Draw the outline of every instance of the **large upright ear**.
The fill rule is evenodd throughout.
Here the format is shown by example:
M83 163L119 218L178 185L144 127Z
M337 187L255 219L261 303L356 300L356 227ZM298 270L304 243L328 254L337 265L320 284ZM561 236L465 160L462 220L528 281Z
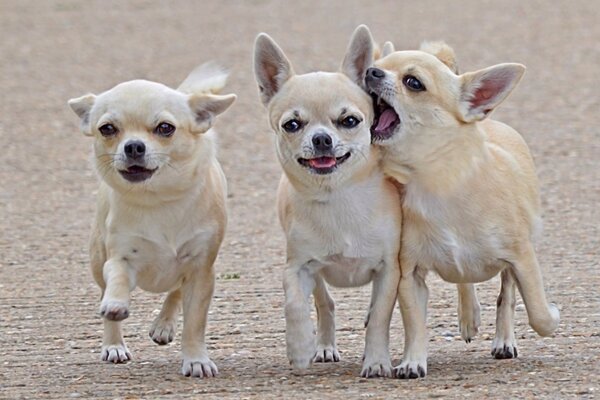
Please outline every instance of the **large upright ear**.
M254 53L254 72L259 88L261 100L265 106L269 103L273 96L280 90L283 85L294 73L293 69L291 64L281 49L271 37L264 33L260 33L255 40Z
M519 82L525 72L525 66L520 64L498 64L498 65L473 72L468 72L460 76L461 84L459 111L461 114L463 121L468 122L480 121L489 115L489 113L502 103Z
M80 128L83 134L87 136L92 136L90 121L90 111L94 104L96 96L92 94L88 94L78 98L70 99L68 102L68 104L71 108L79 117L81 119L80 124Z
M216 116L222 113L229 108L236 99L236 94L221 95L201 94L194 94L189 96L188 103L194 115L194 122L192 128L192 132L197 133L203 133L212 127Z
M458 74L458 67L455 54L453 49L443 41L425 41L420 45L420 50L428 53L433 55L452 70L456 74Z
M355 83L364 88L365 86L364 82L366 70L372 65L374 54L374 46L372 36L367 26L365 25L359 25L354 32L351 38L343 61L341 67L342 72L350 78Z
M392 42L390 41L386 41L383 46L382 52L381 53L381 57L385 57L390 54L394 52L395 52L395 48Z

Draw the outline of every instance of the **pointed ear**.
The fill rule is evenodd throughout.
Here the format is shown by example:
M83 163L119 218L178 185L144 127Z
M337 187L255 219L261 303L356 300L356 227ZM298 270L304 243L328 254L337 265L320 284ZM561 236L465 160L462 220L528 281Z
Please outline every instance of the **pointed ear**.
M507 97L516 86L522 77L525 71L525 65L510 63L501 64L477 71L464 74L460 76L461 84L461 90L459 110L462 118L465 122L471 122L483 120L492 111Z
M426 41L421 44L420 50L428 53L433 55L452 70L456 74L458 74L458 68L455 55L454 50L443 41Z
M283 52L273 39L265 33L260 33L255 40L254 53L254 69L255 77L259 87L260 95L262 101L265 106L269 103L273 96L280 90L283 85L294 73L291 64Z
M342 72L350 78L354 82L363 88L365 86L364 82L366 70L372 65L374 54L374 46L372 37L367 25L360 25L355 30L350 40L341 68Z
M199 94L194 94L189 96L188 103L191 109L194 114L194 118L192 128L192 132L197 133L203 133L212 127L216 116L222 113L231 106L236 99L236 94L221 95Z
M89 118L91 109L95 102L96 96L92 94L88 94L78 98L70 99L68 102L68 104L72 109L81 119L80 128L83 134L87 136L92 136L91 127Z
M396 51L395 50L393 43L390 41L388 41L384 43L381 55L381 57L385 57L390 54Z

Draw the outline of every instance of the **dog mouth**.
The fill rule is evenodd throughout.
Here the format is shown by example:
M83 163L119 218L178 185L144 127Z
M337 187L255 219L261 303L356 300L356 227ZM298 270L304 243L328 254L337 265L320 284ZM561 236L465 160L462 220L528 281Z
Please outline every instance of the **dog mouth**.
M371 136L373 142L386 140L392 137L396 128L401 123L400 118L392 106L375 93L371 93L375 115L373 124L371 127Z
M336 168L347 160L351 156L351 152L349 152L340 157L328 156L322 156L314 158L309 159L303 158L299 158L298 161L303 166L308 168L315 173L321 175L325 175L333 172Z
M158 168L150 169L138 165L134 165L127 168L123 170L119 170L119 172L124 179L130 182L135 183L142 182L148 179L156 172Z

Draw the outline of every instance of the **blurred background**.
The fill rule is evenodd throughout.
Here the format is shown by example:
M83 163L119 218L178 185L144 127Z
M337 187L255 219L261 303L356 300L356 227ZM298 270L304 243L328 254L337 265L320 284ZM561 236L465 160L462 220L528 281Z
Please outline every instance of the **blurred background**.
M198 395L250 398L350 398L410 395L437 397L597 397L600 347L599 264L600 137L599 130L600 1L372 1L152 1L0 0L0 341L0 398L184 398ZM520 62L529 68L521 84L493 116L519 130L529 144L539 169L546 231L537 246L549 299L561 307L562 324L554 338L540 338L530 329L520 299L517 308L518 360L496 361L488 355L493 335L498 279L478 285L482 309L482 326L478 340L466 346L458 337L455 287L430 276L430 376L417 382L358 379L364 340L363 322L370 293L369 288L334 290L338 313L338 343L343 359L338 365L316 365L304 376L292 375L285 354L281 280L285 243L275 215L275 192L280 174L265 111L259 101L251 64L253 40L259 32L267 32L279 43L299 72L338 69L352 31L362 22L368 25L379 44L390 39L398 49L416 49L422 41L443 39L455 49L461 71L470 71L503 62ZM92 140L79 134L77 117L66 105L67 100L89 92L98 93L126 80L142 78L176 86L197 64L213 59L232 71L226 92L236 93L239 101L218 120L219 156L230 184L228 232L216 265L219 277L208 328L209 349L222 374L211 381L195 381L179 376L179 335L173 344L159 349L146 334L164 296L134 292L131 317L124 322L126 340L135 360L119 366L100 364L101 321L97 314L99 295L88 268L87 241L94 210L97 180L90 163ZM403 332L397 309L392 324L391 352L396 363L402 356Z

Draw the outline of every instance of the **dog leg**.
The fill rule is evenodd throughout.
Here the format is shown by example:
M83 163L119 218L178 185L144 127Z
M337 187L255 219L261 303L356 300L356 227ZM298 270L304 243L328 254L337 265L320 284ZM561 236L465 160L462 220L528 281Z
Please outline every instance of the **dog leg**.
M149 335L156 344L165 345L173 341L176 332L177 318L180 309L181 301L181 292L179 289L169 293L164 302L161 311L152 324Z
M497 300L496 331L495 337L492 346L491 354L497 359L502 359L517 358L517 353L516 341L514 333L514 315L516 299L515 294L515 281L512 273L510 269L504 269L501 274L501 290Z
M316 285L313 291L317 313L317 352L313 362L338 362L340 357L336 347L335 338L335 304L328 291L325 283L322 277L315 275L315 281Z
M119 260L111 259L106 262L103 267L103 276L106 286L100 308L100 315L106 319L114 321L121 321L129 316L129 308L130 291L135 285L129 274L129 267L127 262L123 260Z
M397 297L400 272L397 257L392 260L388 260L382 271L375 275L372 285L372 290L371 305L369 315L369 321L366 328L366 339L364 356L361 373L361 377L392 377L392 367L389 352L389 328L395 302Z
M310 315L310 308L308 299L316 284L315 279L304 266L288 265L284 273L285 310L287 355L291 365L297 369L305 369L309 367L316 354L316 348L314 330Z
M474 284L457 284L458 294L458 314L460 333L462 338L465 342L470 343L475 335L476 336L481 323L480 318L480 307Z
M131 359L132 357L124 342L121 329L121 321L115 321L104 318L103 320L104 326L103 343L101 353L101 360L114 363L123 363Z
M184 319L182 335L182 352L183 356L182 373L185 376L200 377L213 377L217 375L218 371L217 367L209 357L205 341L205 333L209 308L213 294L215 282L215 277L211 262L208 268L199 269L180 289L183 297L183 313Z
M427 373L427 338L426 321L428 294L428 290L424 278L426 272L421 270L417 267L411 271L405 267L411 264L401 262L403 270L400 281L398 295L405 333L405 346L403 359L400 365L394 368L394 375L399 378L404 379L411 379L420 377L424 377Z
M530 244L527 249L521 253L521 257L512 265L512 270L518 287L526 307L531 327L541 336L548 336L552 334L558 326L560 319L560 314L556 305L547 302L544 290L542 275L535 254L534 250Z

